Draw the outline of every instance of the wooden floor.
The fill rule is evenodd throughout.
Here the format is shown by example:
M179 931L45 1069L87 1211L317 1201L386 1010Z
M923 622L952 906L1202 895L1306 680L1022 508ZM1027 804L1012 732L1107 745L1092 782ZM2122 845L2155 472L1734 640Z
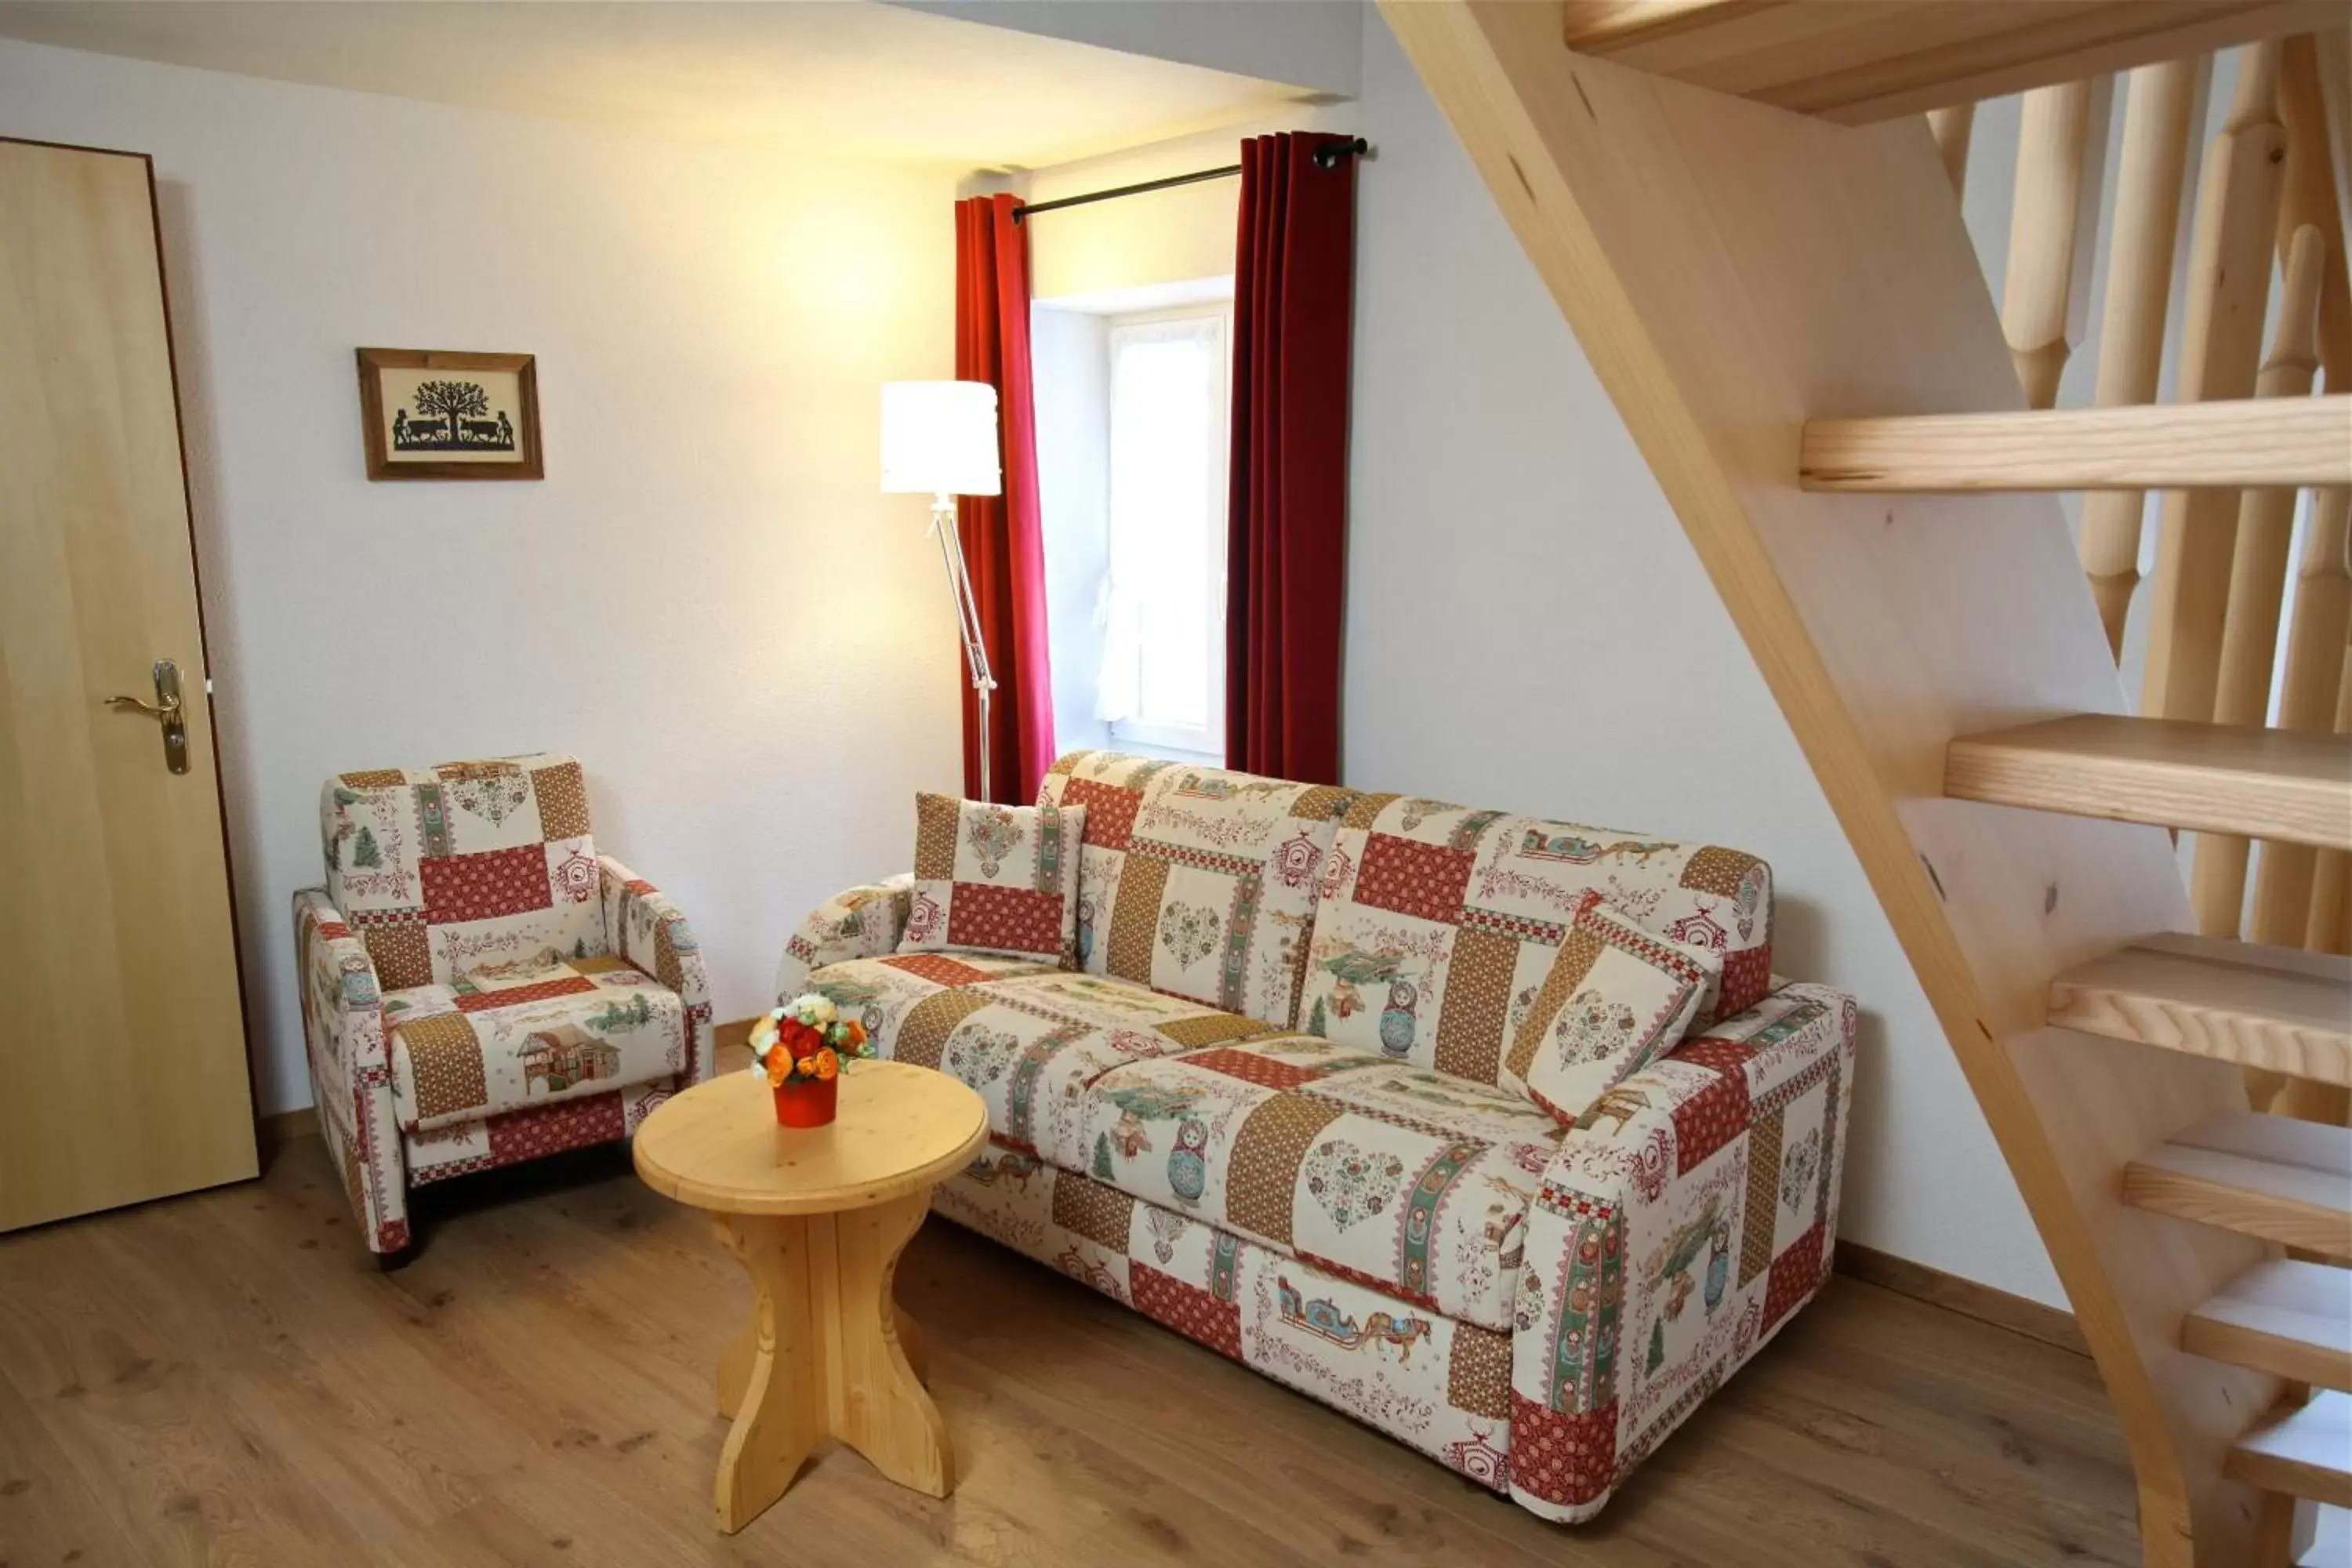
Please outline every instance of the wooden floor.
M1345 1418L1198 1348L1041 1268L935 1219L907 1254L898 1296L927 1327L933 1384L967 1473L946 1503L890 1487L853 1453L826 1454L775 1508L731 1541L710 1528L709 1493L724 1427L711 1409L714 1358L748 1308L749 1287L698 1216L655 1196L607 1156L469 1192L454 1183L415 1264L384 1277L363 1252L319 1143L298 1142L256 1183L0 1238L0 1563L512 1564L1071 1565L1234 1564L1942 1564L2137 1563L2128 1463L2091 1363L2077 1355L1843 1277L1675 1436L1591 1527L1557 1530Z

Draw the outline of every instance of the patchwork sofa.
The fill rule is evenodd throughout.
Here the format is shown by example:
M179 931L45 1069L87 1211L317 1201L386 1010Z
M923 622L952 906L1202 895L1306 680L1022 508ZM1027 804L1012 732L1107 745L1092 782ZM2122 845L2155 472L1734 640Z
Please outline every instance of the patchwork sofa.
M1813 1295L1827 1274L1835 1226L1856 1008L1838 991L1772 977L1770 871L1744 853L1389 795L1310 786L1096 751L1057 761L1040 799L1084 807L1076 969L992 956L897 952L910 900L908 878L837 894L792 937L776 981L780 999L815 989L863 1021L884 1055L948 1071L987 1100L992 1144L934 1197L939 1212L1091 1285L1166 1326L1349 1414L1544 1517L1570 1522L1595 1515L1630 1470ZM1581 1106L1546 1109L1500 1085L1577 913L1595 890L1647 932L1720 960L1720 984L1678 1045Z
M625 1137L673 1090L711 1074L711 1007L701 957L685 918L654 886L595 847L582 767L571 756L539 755L341 773L325 781L320 805L326 885L296 893L294 910L306 1048L319 1121L372 1252L396 1257L410 1247L409 1188Z

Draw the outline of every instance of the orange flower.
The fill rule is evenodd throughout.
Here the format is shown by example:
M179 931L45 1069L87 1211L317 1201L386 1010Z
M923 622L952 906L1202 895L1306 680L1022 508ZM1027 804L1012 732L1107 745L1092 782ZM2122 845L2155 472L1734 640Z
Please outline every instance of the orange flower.
M772 1051L765 1059L768 1079L772 1087L782 1087L787 1078L788 1059L782 1051Z
M818 1076L818 1057L812 1056L800 1058L796 1065L797 1074L805 1079L813 1079Z
M842 1026L845 1035L848 1047L854 1050L864 1046L867 1037L866 1032L862 1024L855 1020L851 1020L845 1023Z
M819 1050L814 1058L814 1076L821 1081L833 1080L839 1071L839 1059L833 1048Z

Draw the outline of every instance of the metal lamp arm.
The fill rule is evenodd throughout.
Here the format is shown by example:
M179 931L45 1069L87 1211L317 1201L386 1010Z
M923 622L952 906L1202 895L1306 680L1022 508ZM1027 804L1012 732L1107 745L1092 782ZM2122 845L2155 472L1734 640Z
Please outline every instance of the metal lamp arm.
M955 503L951 497L941 492L933 498L931 531L939 541L959 617L968 668L978 709L980 797L989 801L992 788L990 716L992 694L995 687L975 601L961 548Z

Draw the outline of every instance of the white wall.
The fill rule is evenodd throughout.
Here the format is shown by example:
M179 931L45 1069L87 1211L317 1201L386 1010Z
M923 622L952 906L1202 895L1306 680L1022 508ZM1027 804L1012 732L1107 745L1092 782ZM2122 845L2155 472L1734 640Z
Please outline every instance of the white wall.
M877 384L951 373L952 173L803 162L408 101L0 42L0 134L152 152L158 174L260 1103L268 1111L308 1103L287 911L292 890L320 879L316 792L331 770L550 748L584 759L600 842L677 898L705 943L722 1020L761 1005L780 947L808 906L835 888L906 864L908 793L957 776L957 645L920 499L877 493ZM548 476L543 483L365 482L352 351L360 345L533 352L538 357Z

